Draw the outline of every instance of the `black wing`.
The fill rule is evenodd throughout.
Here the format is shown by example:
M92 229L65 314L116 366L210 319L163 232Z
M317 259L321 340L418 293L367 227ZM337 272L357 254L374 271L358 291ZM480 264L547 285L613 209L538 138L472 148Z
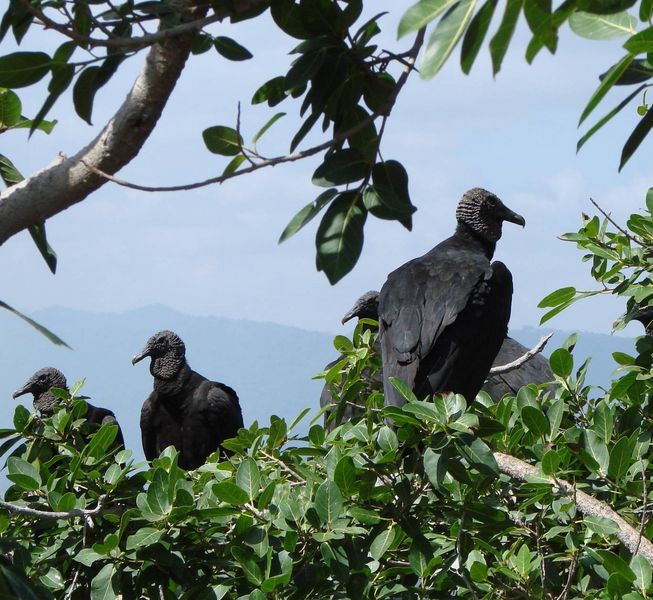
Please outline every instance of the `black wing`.
M97 424L98 428L107 423L118 425L118 431L115 440L116 443L124 447L124 438L119 424L114 414L111 410L101 407L95 406L87 402L88 410L87 408L86 418L88 422Z
M171 445L182 453L182 445L181 426L174 417L160 400L156 392L152 392L142 407L140 421L142 444L146 459L150 461L158 457L165 448Z
M432 353L438 353L437 342L443 333L466 307L476 287L491 277L493 272L489 261L482 255L462 249L453 245L447 245L447 240L423 256L407 263L389 275L379 297L379 323L384 376L385 404L399 406L403 404L403 400L388 381L388 377L398 377L410 387L415 388L422 361Z

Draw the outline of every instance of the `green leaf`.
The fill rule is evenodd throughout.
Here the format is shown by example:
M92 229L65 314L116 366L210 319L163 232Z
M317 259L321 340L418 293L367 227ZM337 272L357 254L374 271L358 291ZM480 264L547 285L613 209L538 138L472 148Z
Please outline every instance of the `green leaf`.
M357 150L350 148L337 150L327 156L322 163L314 172L312 179L312 184L322 187L328 187L350 183L357 181L364 178L369 174L370 166L364 156Z
M255 135L251 141L255 144L273 124L287 114L284 112L278 112L269 119L261 128Z
M252 500L257 496L260 488L261 476L256 462L251 458L246 458L239 466L236 473L236 484L247 493L249 499Z
M323 271L332 285L336 283L354 267L362 251L364 236L363 230L367 214L362 205L360 195L354 192L344 192L339 194L329 207L318 228L316 236L317 260L318 270Z
M396 450L398 447L398 443L397 436L391 428L387 426L383 426L379 431L377 438L377 442L379 446L383 451L387 452Z
M403 397L406 402L418 402L417 398L410 388L406 385L404 381L398 378L394 377L389 377L389 381L395 390Z
M221 500L229 504L234 504L239 505L244 504L248 501L249 497L248 493L243 489L230 481L223 481L216 484L212 487L213 493Z
M524 0L507 0L503 17L500 25L497 31L491 40L489 45L493 68L493 76L499 72L509 44L515 30L516 24L520 14Z
M436 488L442 485L447 472L446 465L447 462L443 455L435 452L432 448L426 448L423 458L424 470L431 484Z
M107 83L115 72L122 61L126 59L128 55L114 54L107 57L101 66L91 66L84 69L79 76L73 88L73 103L78 116L90 124L92 124L91 120L94 100L97 91Z
M247 60L253 57L251 52L231 38L224 36L217 36L213 42L215 48L219 54L231 61L242 61Z
M577 151L579 151L584 144L598 131L617 114L627 105L629 104L634 97L638 95L648 86L644 85L641 85L625 98L613 109L602 118L580 138L577 144Z
M553 373L563 378L569 377L573 368L573 358L570 352L564 348L558 348L550 355L549 362Z
M294 235L316 216L338 193L336 188L332 188L325 191L318 196L315 201L311 202L299 211L288 224L280 236L278 243L281 243Z
M650 562L641 554L633 556L630 563L630 568L636 577L635 584L640 590L645 591L648 589L652 582L652 570Z
M559 467L561 461L560 456L555 450L549 450L545 452L542 458L541 464L542 472L547 475L554 475Z
M357 491L358 487L356 479L356 470L352 458L349 456L343 456L338 462L334 471L334 480L337 485L344 496L352 496Z
M263 102L267 102L268 106L272 107L278 104L286 98L287 94L285 88L285 77L281 76L278 76L264 83L254 94L252 98L251 103L255 105Z
M106 558L106 556L97 552L90 548L82 548L74 558L74 560L88 567L92 566L95 561L100 560Z
M21 102L17 94L15 94L12 90L0 88L0 129L10 128L20 120L22 108Z
M55 63L52 67L52 78L48 87L49 94L44 103L30 125L30 135L37 129L45 130L48 134L47 128L48 122L43 120L56 101L69 86L74 76L75 72L74 66L66 64L61 65ZM45 125L47 129L43 129Z
M398 28L398 40L409 33L420 30L436 18L446 10L456 3L456 0L421 0L409 8L402 16Z
M342 513L343 507L343 498L339 488L335 482L326 480L320 485L316 493L314 502L316 511L321 521L328 524L332 523Z
M49 72L51 64L51 57L42 52L16 52L11 54L0 57L0 87L14 89L29 86L39 81Z
M469 74L482 45L499 0L487 0L471 21L464 36L461 49L461 69L465 74Z
M633 462L632 455L632 448L628 438L626 437L621 437L614 446L610 452L610 458L608 468L608 473L613 480L618 481L625 475Z
M602 473L608 474L609 456L608 447L598 434L591 430L584 430L585 448L591 457L597 462Z
M238 154L230 161L223 171L222 175L225 176L231 175L237 171L240 166L247 158L242 154Z
M41 484L41 478L38 469L25 460L15 456L10 456L7 461L7 465L8 471L7 478L23 489L30 491L38 489Z
M485 442L479 438L471 438L471 436L464 435L461 439L461 443L456 443L456 446L461 456L466 459L469 464L477 469L481 473L492 476L497 476L499 472L498 466L491 450Z
M627 140L623 148L620 160L619 170L620 172L627 162L640 145L643 140L648 134L653 126L653 110L649 109L644 117L639 122Z
M149 527L144 527L128 537L126 543L126 550L132 550L146 547L157 542L162 538L165 531Z
M423 577L427 571L428 565L433 556L433 552L429 543L424 537L420 536L413 539L409 552L409 564L414 573L420 577Z
M576 288L572 287L565 287L557 290L544 297L537 306L540 308L557 306L565 303L573 299L576 293Z
M242 138L236 130L232 128L224 126L214 126L203 130L202 137L207 148L211 153L227 156L234 156L240 153L243 143Z
M118 594L118 580L116 569L114 565L110 563L102 568L93 579L91 582L91 600L109 600L117 598Z
M90 442L87 447L88 456L92 458L98 459L106 455L107 451L113 443L118 433L118 425L109 423L105 423L97 432L93 434Z
M619 62L612 67L608 72L592 95L581 115L579 122L579 126L588 117L598 104L628 68L634 59L634 55L628 54L622 58Z
M576 11L569 17L569 25L573 32L582 37L593 40L604 40L615 39L636 33L637 20L632 16L625 12L609 14L596 14L588 12Z
M369 553L372 558L379 561L392 544L395 538L395 531L391 524L389 528L382 531L375 537L370 546Z
M632 54L649 53L653 50L653 26L636 33L633 26L633 31L628 32L636 34L627 40L624 44L625 49Z
M31 416L31 414L28 409L21 405L18 405L15 410L13 421L15 429L19 432L23 432L29 421Z
M422 56L420 71L420 77L424 79L430 79L440 70L459 41L472 17L477 0L460 0L439 22L431 34Z
M369 212L378 218L384 219L397 220L410 231L412 227L412 220L411 216L417 209L411 204L408 188L408 175L405 169L398 161L389 160L375 164L372 170L372 177L373 185L366 187L363 197L365 206Z
M533 406L524 406L521 411L521 416L524 423L528 430L538 436L544 436L550 433L550 425L548 420L542 410Z
M592 428L604 442L608 443L612 437L614 416L607 402L601 401L596 407L592 420Z

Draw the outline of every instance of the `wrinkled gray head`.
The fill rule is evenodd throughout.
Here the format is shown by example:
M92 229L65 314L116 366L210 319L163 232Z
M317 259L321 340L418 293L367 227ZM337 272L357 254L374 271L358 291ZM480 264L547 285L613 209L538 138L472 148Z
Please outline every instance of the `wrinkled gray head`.
M463 194L456 211L456 218L458 222L464 224L481 237L490 242L496 242L501 238L503 220L524 226L525 222L524 218L506 207L496 195L482 188L472 188Z
M341 322L344 324L351 319L355 317L359 318L366 318L378 320L378 303L379 291L371 290L360 296L352 307L342 318Z
M151 358L150 371L153 376L162 379L170 379L174 377L185 363L185 345L179 336L175 333L169 330L163 330L150 337L143 350L132 358L132 365L149 356Z
M57 369L50 367L37 370L24 385L13 393L13 398L15 399L27 393L32 393L34 399L33 404L42 414L47 414L52 412L52 408L58 401L57 397L49 391L53 387L67 390L67 384L66 379L62 372Z

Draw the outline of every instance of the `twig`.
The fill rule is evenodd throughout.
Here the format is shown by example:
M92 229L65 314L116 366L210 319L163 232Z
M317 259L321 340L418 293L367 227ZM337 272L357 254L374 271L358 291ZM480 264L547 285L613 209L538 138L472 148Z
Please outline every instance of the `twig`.
M163 40L190 32L197 31L210 24L223 20L227 16L223 12L185 23L163 30L137 37L123 38L100 39L85 36L48 17L28 0L19 0L22 7L39 21L47 28L52 29L77 42L93 47L110 47L115 48L146 47Z
M222 183L229 179L247 174L266 167L299 160L309 157L329 148L364 128L380 116L388 117L395 103L398 95L405 84L413 68L414 63L424 40L424 29L420 29L416 37L415 41L409 53L409 58L386 105L353 127L334 136L329 140L323 143L305 150L264 160L238 171L192 183L169 186L147 186L134 183L118 178L88 163L84 159L80 159L81 163L92 172L118 185L132 189L148 192L167 192L186 191Z
M537 476L541 479L547 479L556 492L574 497L574 501L578 510L582 513L589 516L597 516L610 519L617 524L618 529L615 535L628 550L632 554L640 554L653 565L653 543L644 537L622 517L607 504L578 489L572 484L564 480L544 476L533 466L512 456L496 451L493 455L501 472L521 481L527 481L529 477Z
M283 461L276 457L268 453L261 449L261 454L262 454L269 459L276 463L285 471L291 475L301 483L306 484L306 480L302 477L295 471L289 467Z
M637 554L643 535L644 529L646 524L647 510L648 497L646 481L646 471L645 466L643 460L640 455L640 464L642 473L643 495L643 504L641 520L639 531L639 536L637 544L635 550L634 554Z
M513 361L504 365L493 367L489 370L489 375L502 374L518 369L520 367L534 356L542 351L551 337L553 336L553 332L543 336L533 348L520 357Z
M80 509L76 508L69 511L45 511L17 505L0 500L0 508L4 509L17 514L45 519L70 519L78 517L83 517L84 519L102 514L107 502L107 495L102 495L98 497L97 507L90 509Z
M594 199L590 197L590 201L605 217L614 227L622 233L630 240L638 245L643 246L642 242L638 240L625 230L612 219L610 215L603 210L600 206Z
M571 560L571 564L569 566L569 570L567 580L563 589L559 595L557 596L556 600L564 600L568 597L574 575L576 571L578 555L577 553L573 553Z

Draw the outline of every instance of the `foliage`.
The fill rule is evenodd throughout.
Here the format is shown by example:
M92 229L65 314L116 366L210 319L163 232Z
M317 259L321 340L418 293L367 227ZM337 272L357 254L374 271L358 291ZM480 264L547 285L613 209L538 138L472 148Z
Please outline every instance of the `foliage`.
M350 402L362 407L352 420L327 433L315 416L306 437L293 433L306 410L290 425L274 415L266 427L255 423L226 444L231 456L212 455L204 466L188 474L177 466L177 452L171 447L149 465L134 464L131 451L114 447L115 425L88 432L77 384L69 394L57 390L63 405L52 417L40 419L18 406L13 429L1 430L10 486L0 509L0 534L14 546L4 554L15 580L32 586L39 598L65 598L128 598L420 598L443 597L498 598L648 598L653 592L651 563L642 555L631 556L616 540L619 526L610 518L587 514L573 496L560 493L555 481L566 480L613 509L647 539L653 535L650 510L653 411L651 407L651 341L641 337L636 356L614 356L622 371L609 390L595 389L585 381L587 363L574 365L573 338L550 356L556 379L555 391L530 385L495 404L483 393L470 406L457 394L419 400L397 380L394 384L407 401L402 408L386 408L373 380L380 361L374 352L375 334L359 322L351 340L339 335L334 344L343 357L324 374L340 410ZM644 260L652 253L653 216L633 215L628 223L634 239L590 219L573 239L592 255L592 274L632 302L648 299ZM518 480L508 475L501 457L508 454L535 466L537 473ZM19 514L12 506L41 510L46 514ZM616 255L624 260L609 270ZM635 278L633 264L642 268Z
M361 254L367 217L395 220L411 230L414 207L409 196L407 172L399 162L381 156L381 143L385 124L423 42L425 30L430 30L418 67L422 78L434 77L459 45L462 72L469 73L487 37L494 75L499 72L519 20L523 17L532 35L524 55L530 64L543 48L555 53L560 29L567 24L578 35L592 40L625 37L626 56L601 76L601 82L582 114L581 123L589 116L613 86L634 85L639 86L586 133L579 142L579 148L610 119L649 87L653 71L648 59L653 37L651 1L643 0L567 0L554 9L551 1L508 0L501 12L497 0L420 0L406 10L398 23L398 38L412 40L412 48L401 51L379 47L376 39L384 22L384 12L362 20L363 0L212 0L209 7L194 0L149 2L10 0L0 23L0 42L11 32L18 45L29 45L28 33L35 23L43 23L61 42L53 53L37 48L0 55L0 119L0 129L20 126L49 131L53 124L44 120L64 92L70 88L76 114L90 124L95 96L127 60L155 43L166 43L176 36L193 34L192 53L213 53L216 60L247 61L255 57L234 38L211 33L210 24L229 19L234 32L242 21L257 18L268 10L277 29L296 41L291 63L259 85L250 102L275 107L283 102L298 101L303 123L290 141L290 154L268 160L257 150L256 141L287 112L276 112L253 134L251 144L245 144L241 122L206 126L202 134L208 151L229 158L223 170L223 178L320 152L324 158L311 179L316 186L328 188L297 213L279 239L285 240L321 213L316 235L316 264L333 284L352 270ZM17 90L43 81L48 80L47 95L33 121L19 115ZM653 119L643 96L639 109L641 118L622 150L622 167L649 132ZM328 135L326 143L296 153L305 138L319 124ZM39 247L53 269L52 253L45 255L43 231ZM637 18L627 12L639 4ZM645 28L638 31L638 18Z

